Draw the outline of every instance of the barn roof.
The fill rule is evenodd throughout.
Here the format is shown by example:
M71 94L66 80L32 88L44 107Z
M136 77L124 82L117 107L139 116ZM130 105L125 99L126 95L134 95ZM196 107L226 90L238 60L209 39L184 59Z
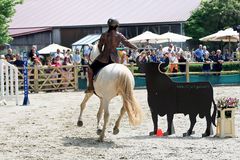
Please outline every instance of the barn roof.
M108 18L115 17L119 20L121 24L137 24L148 23L171 22L179 22L186 21L190 16L191 12L199 6L201 0L25 0L23 4L16 6L16 13L10 25L10 28L40 27L75 26L86 26L105 25Z
M11 28L9 29L9 33L12 37L16 37L20 36L25 35L36 33L47 31L49 31L52 29L49 27L36 27L34 28Z

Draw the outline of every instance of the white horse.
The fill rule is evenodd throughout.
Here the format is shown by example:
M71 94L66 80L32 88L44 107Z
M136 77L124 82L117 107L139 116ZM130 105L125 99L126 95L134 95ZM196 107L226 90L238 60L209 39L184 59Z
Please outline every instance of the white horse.
M121 109L119 118L117 120L113 129L113 134L119 134L119 128L120 122L125 112L127 112L129 119L130 124L135 125L141 124L142 117L142 113L140 107L135 98L133 94L134 83L134 79L133 75L130 71L125 65L113 63L106 66L100 70L97 76L96 80L94 80L94 86L96 95L100 98L100 107L97 114L97 134L100 135L99 141L103 141L105 135L105 131L109 120L109 103L111 99L119 95L123 98L123 105ZM77 125L81 127L83 124L82 117L83 111L86 107L86 103L93 94L94 93L86 93L84 98L80 106L81 109ZM94 45L91 53L90 59L93 60L99 55L99 51L97 45ZM100 126L100 121L102 117L104 111L104 124L102 129Z

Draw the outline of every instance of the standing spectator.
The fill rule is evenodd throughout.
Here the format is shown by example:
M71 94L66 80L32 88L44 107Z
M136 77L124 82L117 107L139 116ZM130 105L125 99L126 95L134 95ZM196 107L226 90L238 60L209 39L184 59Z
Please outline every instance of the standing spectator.
M163 52L163 48L161 44L156 52L157 61L159 62L163 62L164 60Z
M187 61L183 55L183 53L181 53L179 58L178 61L178 62L182 63L186 63L186 61ZM186 64L179 64L180 73L181 72L186 72Z
M10 47L7 51L7 54L4 56L10 58L11 62L12 61L14 57L13 54L12 49Z
M201 44L200 44L198 49L196 51L195 49L194 55L197 62L203 62L203 49L201 48L203 48Z
M206 46L203 46L203 58L204 60L204 55L207 54L209 55L209 51L208 51Z
M22 61L19 53L17 53L15 57L17 58L15 59L17 60L13 61L13 65L15 65L17 67L24 67L24 64L23 59Z
M221 54L221 50L218 49L216 52L215 56L213 58L213 62L215 62L213 65L213 71L217 72L221 72L222 68L223 59ZM220 75L220 73L219 73L215 75Z
M177 73L178 71L178 59L176 54L174 52L171 57L169 59L171 63L170 66L170 72L173 73Z
M231 52L227 49L226 48L223 54L223 57L224 61L229 61L233 60L233 57Z
M129 62L137 63L136 62L136 60L139 55L139 52L136 50L132 50L131 53L130 57L128 58Z
M75 50L75 54L73 54L73 60L72 58L73 64L79 65L81 62L81 58L79 49L78 48Z
M205 72L210 72L211 68L211 61L213 60L210 59L208 54L205 54L204 57L204 63L202 67L202 71Z

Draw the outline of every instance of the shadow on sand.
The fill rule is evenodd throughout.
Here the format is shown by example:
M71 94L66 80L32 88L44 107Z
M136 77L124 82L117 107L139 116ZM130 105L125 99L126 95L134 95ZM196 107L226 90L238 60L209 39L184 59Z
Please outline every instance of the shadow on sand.
M94 147L98 148L99 147L109 148L115 146L115 143L113 141L109 141L105 140L104 142L100 142L99 143L98 138L90 138L74 137L65 137L61 139L64 141L64 146L68 147L69 146L89 147Z

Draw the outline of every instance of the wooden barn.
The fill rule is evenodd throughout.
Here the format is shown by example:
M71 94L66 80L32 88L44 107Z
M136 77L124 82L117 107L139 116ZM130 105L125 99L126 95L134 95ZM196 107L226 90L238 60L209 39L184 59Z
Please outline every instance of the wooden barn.
M200 4L200 0L147 0L149 1L141 0L91 0L68 0L70 1L62 0L26 0L23 4L16 6L16 13L12 20L9 29L10 35L14 38L11 44L12 47L19 50L28 50L33 45L37 45L38 49L40 49L52 43L57 43L67 47L71 47L72 43L80 39L89 34L98 34L107 30L106 22L111 17L117 18L120 22L120 26L119 30L128 38L131 38L142 33L143 32L148 30L160 34L170 31L176 33L184 34L184 24L190 16L192 11L196 9Z

